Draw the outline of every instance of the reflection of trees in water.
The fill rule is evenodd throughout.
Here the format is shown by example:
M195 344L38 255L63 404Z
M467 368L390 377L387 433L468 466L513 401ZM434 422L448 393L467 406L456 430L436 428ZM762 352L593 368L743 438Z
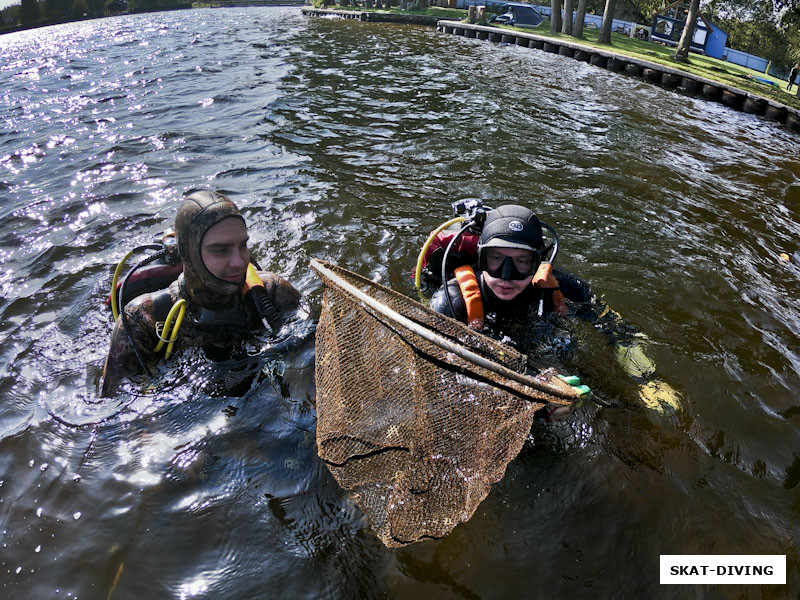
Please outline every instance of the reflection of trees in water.
M13 30L20 26L24 28L52 25L86 19L113 16L130 12L150 12L182 8L191 8L191 2L183 2L179 0L112 0L108 2L104 0L22 0L21 4L8 7L0 13L0 30L4 27L9 30Z

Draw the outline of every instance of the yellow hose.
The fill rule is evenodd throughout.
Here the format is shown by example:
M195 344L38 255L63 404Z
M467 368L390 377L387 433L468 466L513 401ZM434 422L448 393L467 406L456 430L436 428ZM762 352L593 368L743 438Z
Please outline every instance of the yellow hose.
M415 286L421 299L425 301L427 300L422 293L421 288L421 275L425 254L435 238L440 232L456 223L462 222L466 220L466 217L460 216L451 219L441 225L430 234L420 252L417 260L415 278Z
M169 358L173 350L174 344L177 339L180 327L185 316L186 308L186 299L179 299L172 307L168 314L161 332L158 336L160 340L155 349L155 352L160 351L166 342L167 346L165 354L165 359ZM174 318L177 312L177 317L173 328L172 323Z
M113 317L116 322L119 316L118 296L117 285L121 273L126 263L135 251L131 250L124 256L117 266L112 279L111 296L111 304Z

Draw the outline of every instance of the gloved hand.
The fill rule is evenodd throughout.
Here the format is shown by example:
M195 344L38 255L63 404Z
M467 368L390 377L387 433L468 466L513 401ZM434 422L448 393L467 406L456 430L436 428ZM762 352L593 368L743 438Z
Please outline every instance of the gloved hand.
M563 405L552 403L546 406L547 416L547 420L552 421L559 421L564 420L570 416L577 408L581 406L583 400L591 395L591 391L588 386L580 384L580 378L577 376L569 376L557 375L560 380L568 384L577 390L581 395L569 405Z
M661 414L673 414L681 411L682 407L681 402L681 395L673 388L668 384L659 380L652 380L640 386L639 391L640 398L647 407Z

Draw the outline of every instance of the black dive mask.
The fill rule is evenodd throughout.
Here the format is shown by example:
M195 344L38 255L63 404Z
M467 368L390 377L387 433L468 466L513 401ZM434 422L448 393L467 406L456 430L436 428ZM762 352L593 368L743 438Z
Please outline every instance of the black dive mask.
M488 269L485 265L484 270L491 276L495 278L507 281L514 280L523 280L533 275L538 268L540 261L538 253L534 253L534 260L529 271L523 272L518 269L512 257L507 256L499 267L493 270Z

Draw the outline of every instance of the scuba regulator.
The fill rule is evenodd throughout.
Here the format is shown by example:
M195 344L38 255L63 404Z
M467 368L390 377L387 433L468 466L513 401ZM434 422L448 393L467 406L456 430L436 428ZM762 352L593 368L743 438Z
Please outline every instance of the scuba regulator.
M445 250L443 257L441 269L441 280L447 302L450 309L451 313L455 313L447 282L447 260L450 252L455 242L463 236L468 231L474 235L480 236L485 222L487 213L492 208L484 206L480 199L464 199L451 204L453 211L457 217L461 214L467 214L462 220L467 222L450 241Z
M275 325L279 322L280 316L279 312L266 292L264 284L258 273L257 266L252 262L248 265L245 283L242 292L245 297L251 296L261 321L268 335L274 335Z

